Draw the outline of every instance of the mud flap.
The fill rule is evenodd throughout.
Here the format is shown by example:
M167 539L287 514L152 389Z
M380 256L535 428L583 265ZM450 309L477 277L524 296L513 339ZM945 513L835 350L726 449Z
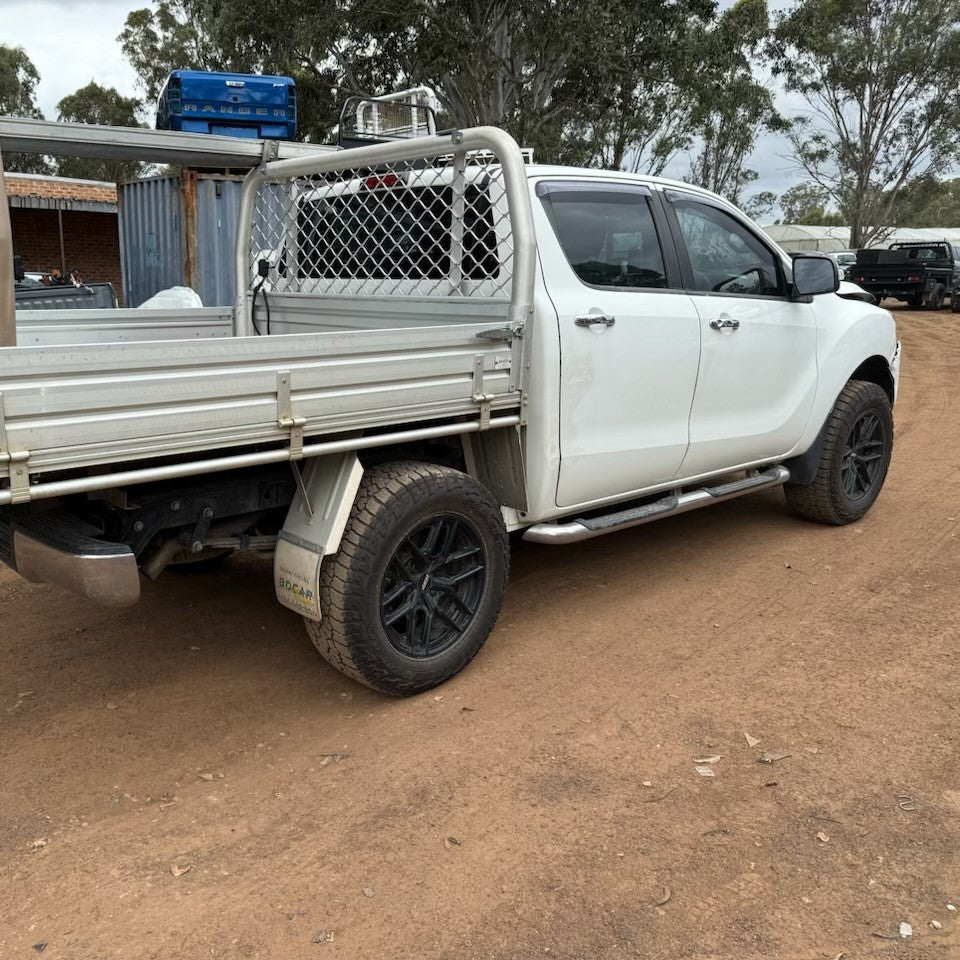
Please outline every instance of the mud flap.
M280 603L309 619L319 621L321 617L319 598L319 572L323 557L337 552L352 507L363 475L363 468L354 452L311 459L303 470L302 482L290 507L278 539L274 557L275 591Z

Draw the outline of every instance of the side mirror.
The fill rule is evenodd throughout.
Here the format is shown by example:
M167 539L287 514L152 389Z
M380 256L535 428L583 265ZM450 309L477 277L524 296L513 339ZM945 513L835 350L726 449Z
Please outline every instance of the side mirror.
M801 254L793 258L793 294L795 298L803 298L837 291L839 287L839 272L836 264L831 258L821 255L805 255Z

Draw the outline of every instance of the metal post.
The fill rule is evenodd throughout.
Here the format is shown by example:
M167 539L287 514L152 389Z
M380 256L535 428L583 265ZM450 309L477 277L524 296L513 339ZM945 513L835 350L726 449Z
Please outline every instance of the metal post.
M2 157L0 155L0 347L16 345L14 282L12 231L3 170Z
M58 201L57 209L58 227L61 267L61 278L66 279L67 275L67 271L65 255L64 234L63 230L62 211Z
M451 220L451 246L449 279L451 295L462 294L464 277L463 266L464 242L464 224L466 180L466 152L459 149L454 156L454 174L452 183Z
M181 174L181 190L183 217L183 271L184 285L199 293L198 247L197 174L196 170L182 169Z

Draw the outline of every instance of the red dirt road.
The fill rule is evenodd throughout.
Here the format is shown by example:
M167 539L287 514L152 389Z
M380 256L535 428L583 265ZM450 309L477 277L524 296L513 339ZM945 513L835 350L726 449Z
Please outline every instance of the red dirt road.
M897 311L905 351L893 466L880 501L863 522L837 530L798 521L775 491L568 548L516 544L513 579L500 622L479 659L443 689L410 700L390 701L352 683L319 660L296 617L273 603L267 562L240 558L217 572L160 578L137 607L117 614L0 572L0 957L69 960L200 958L503 960L507 958L761 960L960 957L960 865L960 774L958 770L960 591L960 323L952 314ZM713 755L714 778L699 777L692 761ZM895 935L902 920L914 927L907 941L879 939ZM790 754L773 764L758 762L764 751Z

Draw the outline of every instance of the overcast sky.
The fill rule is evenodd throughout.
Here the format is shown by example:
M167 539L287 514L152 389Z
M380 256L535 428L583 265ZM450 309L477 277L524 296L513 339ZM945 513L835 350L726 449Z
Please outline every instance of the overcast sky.
M40 81L37 91L38 105L47 118L56 118L56 104L61 98L93 80L104 86L114 87L126 95L143 95L136 88L136 75L122 55L117 37L130 10L148 4L118 0L0 0L0 38L4 43L23 47L38 69Z
M37 92L38 105L46 117L55 119L57 101L93 80L104 86L114 87L127 96L143 96L143 91L138 89L136 75L122 55L117 38L129 11L149 4L147 0L0 0L1 41L5 43L23 47L37 67L41 77ZM769 136L761 139L750 165L761 174L753 190L771 190L779 194L798 179L789 160L784 159L788 146L781 136ZM667 175L682 178L689 168L689 161L682 157L667 170ZM788 5L788 0L773 0L768 5L774 10ZM734 0L721 0L720 8L728 7Z

